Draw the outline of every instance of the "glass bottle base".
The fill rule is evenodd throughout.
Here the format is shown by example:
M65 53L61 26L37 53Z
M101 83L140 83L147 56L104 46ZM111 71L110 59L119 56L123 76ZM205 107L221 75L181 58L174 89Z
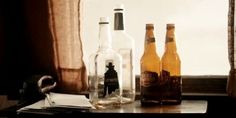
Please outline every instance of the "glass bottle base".
M181 104L181 100L182 102L181 98L180 100L168 99L164 99L166 100L140 100L141 104L141 106L150 106L165 105L176 105Z
M121 106L121 102L114 101L108 100L100 100L95 103L92 103L95 108L98 109L106 109L115 108L119 108Z
M124 104L133 103L135 100L135 93L131 90L123 90L122 95L121 103Z

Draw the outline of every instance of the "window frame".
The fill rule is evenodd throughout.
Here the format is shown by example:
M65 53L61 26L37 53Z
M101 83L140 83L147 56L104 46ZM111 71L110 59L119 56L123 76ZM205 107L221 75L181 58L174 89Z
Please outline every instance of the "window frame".
M227 86L228 75L189 75L183 75L182 78L182 95L183 99L205 99L208 97L223 97L227 96L226 86ZM136 99L139 99L140 97L140 75L136 75Z
M228 75L182 75L182 92L183 98L186 98L200 96L227 96L227 93L226 88L228 79ZM136 93L138 99L140 95L140 75L137 74L136 77ZM227 39L224 40L227 42ZM224 52L227 53L229 52Z

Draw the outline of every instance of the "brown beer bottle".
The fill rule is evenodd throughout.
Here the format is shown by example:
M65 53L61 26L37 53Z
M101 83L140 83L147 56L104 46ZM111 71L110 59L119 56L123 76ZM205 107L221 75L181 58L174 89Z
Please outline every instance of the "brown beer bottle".
M150 106L158 104L162 103L160 102L161 94L159 86L160 76L161 67L160 64L161 64L160 59L156 51L156 47L154 33L154 25L152 24L146 24L146 30L144 47L145 49L140 61L141 71L140 84L141 94L141 98L140 98L142 107L143 106Z
M180 104L181 102L182 85L181 70L181 62L179 56L177 52L176 42L175 33L175 25L173 24L167 24L166 28L167 28L166 34L165 47L165 51L163 55L161 60L162 64L161 78L162 78L161 86L162 90L162 104Z

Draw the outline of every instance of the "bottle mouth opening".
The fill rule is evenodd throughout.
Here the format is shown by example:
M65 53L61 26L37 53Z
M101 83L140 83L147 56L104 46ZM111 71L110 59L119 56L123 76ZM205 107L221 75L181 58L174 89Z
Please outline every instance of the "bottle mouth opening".
M100 24L109 24L109 17L100 17L99 25Z
M154 29L154 24L150 23L148 24L146 24L146 29Z
M122 4L117 4L114 9L114 11L123 11L124 9L124 5Z
M168 25L167 23L166 28L169 29L175 28L175 24L171 23L169 24Z

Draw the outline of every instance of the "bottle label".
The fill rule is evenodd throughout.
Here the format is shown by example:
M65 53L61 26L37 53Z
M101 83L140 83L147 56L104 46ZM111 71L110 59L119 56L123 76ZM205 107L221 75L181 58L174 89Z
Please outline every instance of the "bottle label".
M123 86L122 84L123 88L127 89L131 89L132 81L131 83L132 79L132 57L133 59L132 55L132 51L133 50L124 48L119 50L119 54L121 54L122 58L122 72L123 76L122 74L123 82L122 80Z
M140 83L141 89L141 102L144 103L150 101L148 102L153 101L154 101L158 102L161 98L161 90L160 86L159 77L157 73L148 71L146 71L141 73Z
M179 100L181 99L182 87L182 80L181 76L172 76L171 77L170 72L163 70L162 71L162 86L161 84L162 90L162 95L163 101L168 100L166 101L171 100Z
M168 37L167 36L166 41L165 43L172 42L174 41L174 37Z
M146 41L147 43L151 43L155 42L155 38L153 37L149 37L151 38L147 38Z
M114 67L113 62L109 61L108 62L106 65L107 70L104 75L104 87L103 96L104 98L107 94L109 95L113 93L111 92L115 92L116 89L119 89L119 86L118 75L115 69L114 70L115 66Z
M141 73L140 84L141 86L146 87L157 86L158 84L158 82L159 78L157 73L155 72L146 71Z

